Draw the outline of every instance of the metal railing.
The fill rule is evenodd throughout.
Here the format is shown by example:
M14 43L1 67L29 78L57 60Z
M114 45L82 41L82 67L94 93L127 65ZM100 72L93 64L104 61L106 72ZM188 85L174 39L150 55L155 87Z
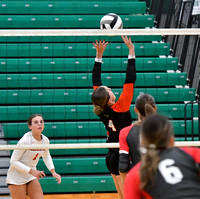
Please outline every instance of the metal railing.
M198 104L198 138L200 141L200 101L190 101L192 102L187 102L185 105L184 110L184 114L185 130L185 140L186 142L188 137L187 128L187 123L188 119L187 114L187 108L190 103L191 105L191 115L190 119L192 124L191 129L191 137L193 142L195 137L194 128L194 104Z

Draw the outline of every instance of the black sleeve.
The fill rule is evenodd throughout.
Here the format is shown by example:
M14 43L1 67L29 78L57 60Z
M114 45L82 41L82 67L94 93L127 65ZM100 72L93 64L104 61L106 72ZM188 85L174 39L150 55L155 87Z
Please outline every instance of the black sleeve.
M127 173L129 171L130 167L130 165L129 154L121 153L120 152L119 159L119 171L122 173Z
M101 63L99 62L95 62L93 70L92 77L93 86L101 86L102 85L101 78Z
M135 62L135 58L131 59L128 59L128 63L127 67L126 76L125 83L135 83L136 79L136 73Z

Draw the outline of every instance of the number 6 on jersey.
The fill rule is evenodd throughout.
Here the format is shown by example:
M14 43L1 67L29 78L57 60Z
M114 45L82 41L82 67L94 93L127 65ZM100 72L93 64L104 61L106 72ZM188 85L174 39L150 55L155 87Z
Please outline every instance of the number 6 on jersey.
M178 167L172 165L176 162L172 159L164 159L166 160L161 161L158 166L160 172L167 183L171 184L175 184L181 182L183 178L183 175L181 171Z

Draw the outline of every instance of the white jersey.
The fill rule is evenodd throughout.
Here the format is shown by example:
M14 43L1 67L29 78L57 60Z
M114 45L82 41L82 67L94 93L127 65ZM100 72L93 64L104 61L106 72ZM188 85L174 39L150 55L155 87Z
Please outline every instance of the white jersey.
M45 144L49 144L49 140L46 136L42 135L42 140L38 141L32 136L32 132L31 131L24 134L24 135L19 141L17 145L33 145L38 144L36 145L41 145L41 149L18 150L14 150L10 160L10 166L7 174L7 178L6 180L7 184L13 184L20 185L25 184L34 179L36 179L37 178L29 174L30 169L35 169L41 155L45 164L49 170L54 169L54 165L48 149L42 149L42 145Z

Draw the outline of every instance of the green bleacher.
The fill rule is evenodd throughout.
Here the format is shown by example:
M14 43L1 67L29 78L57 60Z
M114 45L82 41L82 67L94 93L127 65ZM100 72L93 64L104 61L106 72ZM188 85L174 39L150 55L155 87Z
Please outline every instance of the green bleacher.
M0 43L0 57L7 57L12 58L19 57L94 57L96 54L94 47L91 43L48 43L42 44L44 43L37 44L39 43L21 44L6 44ZM169 55L170 46L169 43L136 43L135 46L136 56L150 56ZM104 56L106 57L115 56L113 57L122 56L127 56L128 52L128 48L121 43L112 43L105 49Z
M47 105L41 106L37 105L21 106L15 106L9 105L11 106L2 106L1 109L0 119L2 122L5 121L22 121L26 120L29 116L35 113L41 113L46 120L51 120L55 121L64 120L92 120L96 119L97 121L98 117L93 113L93 106L91 105ZM184 118L184 113L185 105L183 104L178 103L176 104L157 104L158 112L160 114L162 114L170 118L179 119ZM194 117L198 117L198 106L194 105L193 109L194 115ZM133 112L134 106L133 104L130 109L131 109L132 118L135 120L138 116ZM191 106L190 104L187 108L188 113L187 116L188 118L191 117Z
M85 36L66 36L68 37L62 36L55 36L57 37L51 36L40 37L36 36L19 36L21 37L13 36L0 36L0 42L10 43L14 42L27 43L38 43L36 42L46 43L51 42L49 43L56 42L73 42L71 41L80 42L93 42L96 40L104 39L109 42L121 42L121 37L102 36L89 36L91 37ZM133 42L150 42L154 41L159 42L157 41L162 41L162 36L160 35L135 35L130 37Z
M98 121L86 122L72 122L68 121L70 122L45 122L45 128L44 133L47 137L52 138L64 138L62 137L76 139L77 137L81 138L86 137L104 137L105 135L105 128L102 123ZM20 139L28 129L25 123L18 123L15 122L11 123L5 123L3 124L5 135L6 138L10 139ZM184 136L185 132L185 121L183 120L173 120L171 122L174 128L175 134L176 135L180 135ZM192 121L188 120L187 123L187 134L190 135L193 133L191 131L192 127ZM194 131L197 136L198 133L198 121L194 121Z
M60 174L67 174L88 173L92 174L97 173L101 174L102 173L109 173L109 172L105 164L105 157L101 157L83 158L85 159L81 158L74 157L72 158L64 158L56 159L54 160L54 164L56 168L57 172L58 170ZM43 161L41 159L38 164L38 165L45 173L50 174L50 172L46 167ZM81 164L81 168L80 166Z
M107 13L108 10L113 13L130 14L145 14L146 12L146 3L144 2L137 2L139 1L131 2L132 1L124 3L122 2L118 2L116 6L115 1L105 1L105 0L100 2L98 1L94 2L90 1L74 1L73 3L68 1L16 1L3 1L1 2L0 13L5 15L12 14L19 14L21 15L26 14L30 15L35 14L40 14L42 15L51 13L52 15L59 14L59 15L64 14L64 15L69 14L76 15L74 14L80 15L78 14L93 15Z
M51 74L52 73L45 74L34 73L30 74L0 74L0 88L50 88L55 87L59 88L90 87L92 79L92 74L80 73L59 73ZM134 86L143 87L157 87L181 85L183 86L186 84L186 80L187 74L184 72L180 73L138 73L136 82ZM102 76L102 81L106 85L110 87L114 87L115 86L119 87L124 84L125 77L125 73L103 73Z
M48 71L57 72L84 72L86 71L91 72L92 70L91 66L94 64L94 58L16 58L0 58L0 72L34 72L50 72ZM178 70L178 58L176 57L155 58L149 57L151 58L136 58L136 68L138 72L149 71L156 71L163 72L167 70ZM102 71L120 71L125 72L127 64L127 58L104 58L104 63L102 63Z
M40 181L44 193L54 193L81 192L79 193L88 192L92 193L97 192L107 192L114 191L116 190L111 176L107 174L108 175L98 175L94 176L92 175L84 176L79 175L77 176L66 176L62 177L62 182L59 186L55 180L49 177L44 178Z
M117 99L121 93L127 64L128 50L120 36L11 36L0 36L0 103L1 107L0 122L2 126L5 141L9 144L15 144L28 130L26 122L30 115L36 113L41 113L45 121L45 129L43 133L50 138L50 144L106 143L106 130L99 118L94 114L91 100L92 88L92 71L96 52L92 44L95 40L104 39L109 42L104 55L102 66L102 83L112 88ZM154 96L158 109L158 113L162 114L169 118L174 127L176 141L198 140L198 120L191 121L191 117L198 117L198 105L187 105L187 112L185 116L185 103L196 99L196 89L187 87L187 73L179 71L179 57L172 57L170 53L170 44L165 42L162 36L138 35L130 37L135 44L137 79L135 85L133 101L130 110L134 121L138 118L134 111L134 103L137 96L142 93L148 93ZM123 1L115 0L102 0L92 1L80 0L76 1L72 0L27 0L13 1L5 0L0 2L0 29L99 29L100 18L108 13L116 13L121 16L124 28L154 28L154 16L147 13L146 2L137 0L127 0ZM59 186L50 174L41 159L37 168L44 171L48 176L40 180L44 193L102 192L111 192L116 191L113 181L105 165L105 155L109 149L94 148L96 149L50 149L57 172L62 175L62 182ZM187 121L186 136L185 135L185 117ZM195 133L191 132L193 127Z
M30 102L33 104L60 104L67 103L71 104L78 103L91 103L91 95L93 91L92 89L82 89L78 91L72 87L71 89L18 89L0 90L0 104L27 104L27 106ZM177 102L195 100L195 88L159 88L155 89L151 88L135 88L134 92L133 103L138 95L142 93L148 93L154 96L156 102ZM113 89L114 94L119 97L123 89Z
M103 15L98 15L94 14L96 15L0 15L0 28L3 29L34 29L38 28L43 29L82 29L80 28L87 29L92 29L99 28L99 21L101 20L102 16ZM149 27L153 27L154 25L154 16L152 15L120 15L123 21L124 27L141 28Z

